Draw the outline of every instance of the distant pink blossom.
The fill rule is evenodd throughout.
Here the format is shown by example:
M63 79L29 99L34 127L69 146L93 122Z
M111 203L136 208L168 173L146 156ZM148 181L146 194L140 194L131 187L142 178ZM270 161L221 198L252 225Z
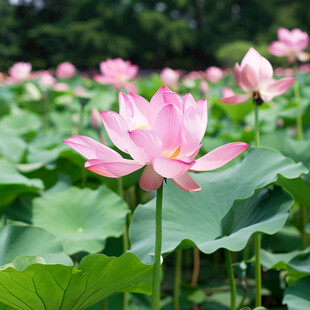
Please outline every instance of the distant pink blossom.
M180 74L179 71L171 69L167 67L163 69L160 75L160 77L162 81L165 86L174 87L175 87L180 78Z
M294 74L294 70L291 68L284 68L278 67L280 68L276 68L275 71L274 69L275 75L280 76L293 76Z
M53 87L54 90L57 91L66 91L70 90L70 88L68 84L64 83L56 83Z
M269 61L258 53L254 48L251 47L243 59L240 66L237 62L234 68L234 74L235 80L238 85L246 94L238 94L228 97L220 99L220 102L231 104L240 104L252 98L255 102L260 104L265 101L269 101L273 99L273 97L280 95L287 91L295 81L295 77L289 77L278 80L273 80L273 70Z
M224 75L224 71L218 67L212 66L208 68L205 73L206 73L206 78L212 83L217 83Z
M102 123L101 117L100 113L97 108L93 107L92 107L90 119L92 128L95 130L99 131L101 127Z
M116 151L88 137L82 136L75 136L63 141L88 159L85 164L86 168L98 174L112 178L117 178L131 173L145 167L140 180L140 186L145 190L150 191L158 189L162 184L164 178L170 178L181 189L190 192L198 192L201 188L187 172L194 171L206 171L213 170L222 166L233 159L247 148L248 144L241 142L229 143L216 149L196 160L195 159L201 147L201 141L205 133L207 122L207 104L206 100L195 101L190 93L181 98L178 94L163 86L152 98L150 102L135 94L126 95L123 93L119 93L119 114L113 111L102 111L101 115L104 126L111 140L117 148L130 155L133 159L125 159Z
M203 94L207 94L209 90L209 86L207 81L205 79L201 80L201 81L199 85L199 88L200 90Z
M201 79L205 78L205 73L202 71L192 71L190 72L182 78L185 80L194 80Z
M11 78L17 82L23 81L24 80L28 78L31 72L32 66L30 63L22 62L17 62L19 63L15 63L11 68L9 68L8 72Z
M76 88L75 86L74 93L75 95L79 97L88 97L88 94L86 90L83 86L77 86Z
M136 77L138 70L138 66L132 65L130 61L126 61L120 58L114 59L108 59L105 61L100 63L100 67L101 75L96 75L94 78L97 82L108 85L111 85L117 90L125 89L130 92L137 92L136 88L133 84L128 82Z
M74 65L69 62L65 62L58 65L56 71L56 77L59 78L63 78L68 79L72 78L75 74L76 73L76 69Z
M186 87L191 88L195 87L196 84L195 81L198 80L205 78L205 73L202 71L192 71L187 74L183 76L182 81Z
M234 91L230 88L228 87L223 87L222 92L222 94L223 98L230 97L235 95Z
M298 69L299 72L302 73L306 73L310 71L310 64L303 64L305 65L301 65Z
M46 71L41 71L39 74L39 83L41 87L52 88L57 82L56 80L51 73L52 72Z
M276 56L287 56L290 62L294 62L299 56L302 52L309 44L309 37L307 33L300 30L296 28L290 31L284 28L279 28L277 33L279 41L274 41L269 45L268 49L270 53Z

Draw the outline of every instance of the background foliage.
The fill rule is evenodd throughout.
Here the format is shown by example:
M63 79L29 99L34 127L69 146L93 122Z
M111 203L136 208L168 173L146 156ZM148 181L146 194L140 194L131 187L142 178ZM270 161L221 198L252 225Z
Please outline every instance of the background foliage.
M35 69L50 68L63 61L70 61L82 69L97 68L100 61L110 57L120 57L131 60L146 69L160 69L164 66L186 69L204 68L212 64L230 65L239 59L252 44L264 54L269 43L276 38L276 30L280 27L292 28L298 27L309 33L310 25L310 2L302 0L291 1L275 0L220 0L166 0L160 1L150 0L146 1L132 0L39 0L1 0L0 5L0 71L5 70L15 62L22 60L31 62ZM279 63L279 59L272 59L273 63Z

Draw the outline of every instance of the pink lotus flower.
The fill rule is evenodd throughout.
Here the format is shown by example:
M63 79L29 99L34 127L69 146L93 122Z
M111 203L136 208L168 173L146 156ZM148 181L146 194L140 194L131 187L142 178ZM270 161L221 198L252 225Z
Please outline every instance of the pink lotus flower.
M57 82L55 78L53 76L49 71L42 71L38 73L39 77L39 83L41 87L52 88Z
M252 98L257 104L261 104L265 101L270 101L274 97L284 93L291 87L294 82L295 78L289 77L278 80L273 80L273 70L269 61L258 53L254 48L251 47L243 59L240 66L237 62L234 68L234 75L236 82L241 89L247 93L245 94L238 94L228 97L220 99L220 102L231 104L240 104Z
M108 177L115 178L123 176L145 167L140 180L140 186L145 190L150 191L158 189L165 178L171 178L175 184L183 190L190 192L197 192L202 188L188 175L188 171L206 171L218 168L230 161L246 149L248 144L240 142L230 143L216 149L196 160L194 159L198 153L201 147L200 143L205 133L207 122L207 104L206 100L195 101L190 93L181 98L178 94L163 86L152 98L150 102L146 101L143 97L133 94L126 95L120 92L119 97L120 114L113 111L102 111L101 116L107 132L112 142L122 151L129 154L134 160L125 159L118 153L110 148L88 137L82 136L75 136L63 141L89 160L84 164L86 168L98 174Z
M136 87L132 84L128 82L130 80L136 77L138 70L138 66L132 65L130 61L125 61L119 57L115 59L108 59L100 64L101 75L97 75L93 78L102 84L111 85L117 90L124 88L128 91L133 92L137 92Z
M224 75L224 71L218 67L212 66L207 69L205 73L206 73L206 78L212 83L217 83Z
M290 62L294 62L298 57L304 49L306 49L309 43L309 37L307 33L300 30L296 28L291 31L287 29L283 28L279 28L277 33L279 40L273 42L269 45L268 49L270 53L276 56L287 56Z
M62 92L71 90L70 89L70 88L68 84L64 83L56 83L53 87L54 90L57 91Z
M222 91L222 95L224 98L234 96L235 94L233 90L231 88L227 87L223 87Z
M65 62L58 65L56 71L56 77L60 78L64 78L68 79L72 78L75 74L76 70L75 66L69 62Z
M102 123L101 117L100 113L96 107L92 107L90 119L91 125L92 128L97 131L100 131Z
M180 75L179 71L171 69L167 67L163 69L160 75L160 77L164 85L171 87L175 87L178 81L179 81Z
M11 68L9 68L8 72L12 79L18 82L22 81L28 78L31 72L32 66L30 63L22 62L17 62L19 63L15 63Z
M200 90L203 94L207 94L209 90L209 86L207 81L205 79L201 80L201 81L199 85L199 88Z

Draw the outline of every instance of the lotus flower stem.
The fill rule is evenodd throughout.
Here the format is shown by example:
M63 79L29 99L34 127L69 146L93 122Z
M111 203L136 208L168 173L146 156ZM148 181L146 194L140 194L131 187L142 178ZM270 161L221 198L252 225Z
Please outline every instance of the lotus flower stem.
M302 233L303 245L305 249L308 245L308 236L306 231L306 227L308 223L308 207L301 205L300 208L301 208L302 222Z
M261 240L261 236L262 235L258 234L255 237L255 276L256 286L255 303L256 307L262 306L261 305L261 267L260 256ZM259 105L255 103L255 146L258 147L259 145Z
M297 136L298 140L299 140L303 139L303 135L302 112L301 100L300 93L300 89L298 79L297 77L294 83L294 92L296 101L297 113L296 125L297 127Z
M108 310L109 309L108 302L108 298L105 298L102 303L102 310Z
M259 105L257 104L255 104L255 146L258 147L260 143L259 126Z
M84 101L83 103L80 99L80 107L79 124L79 135L83 135L84 133L84 118L85 110L85 106Z
M127 252L128 248L128 238L127 221L127 217L126 215L125 221L123 237L123 251L124 253ZM118 179L118 192L120 197L124 199L123 179L122 177L121 177L119 178ZM124 292L123 295L123 310L128 310L128 292Z
M230 305L230 310L235 310L236 308L236 286L233 269L232 264L232 256L230 251L226 249L225 248L225 253L226 267L228 275L230 287L231 300Z
M162 211L163 189L163 184L162 184L157 191L156 204L156 221L155 225L156 227L155 234L156 232L155 241L155 258L153 270L152 296L152 310L156 310L160 309L159 305L160 291L160 262L161 258L162 236Z
M46 132L49 130L49 116L48 118L49 111L49 107L48 96L47 94L43 94L43 116L42 114L43 118L44 128Z
M193 251L194 253L194 264L192 278L191 283L191 287L194 288L197 286L198 279L200 266L200 253L198 248L196 246Z
M256 307L260 307L261 305L261 265L260 258L261 238L261 234L258 233L255 237L255 276L256 284L255 305Z
M180 300L179 302L180 295L180 291L179 289L182 279L181 280L182 274L182 250L178 250L175 254L175 268L174 287L174 310L179 310L180 308Z

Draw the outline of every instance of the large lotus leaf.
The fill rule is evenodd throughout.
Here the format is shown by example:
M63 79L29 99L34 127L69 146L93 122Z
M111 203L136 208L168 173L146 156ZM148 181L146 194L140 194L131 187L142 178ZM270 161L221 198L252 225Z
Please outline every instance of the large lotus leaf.
M142 264L137 257L131 253L126 253L119 257L110 257L100 254L90 255L83 258L80 264L77 268L71 266L57 265L33 264L22 271L19 271L11 267L0 272L0 302L17 309L24 310L34 309L38 310L71 309L84 309L117 292L131 292L151 294L152 266Z
M63 245L65 252L71 254L81 251L92 253L100 252L104 248L107 237L118 237L122 235L126 216L129 210L125 202L119 196L109 189L105 187L101 187L96 190L75 188L71 187L63 191L37 198L33 201L33 224L53 233Z
M67 150L67 149L66 145L62 144L50 149L43 149L32 146L28 146L27 162L30 163L40 163L45 164L54 161L60 156L61 152Z
M276 182L278 175L288 178L295 178L308 171L300 164L295 164L275 150L260 148L251 148L241 163L229 169L217 172L210 172L193 175L196 181L201 185L202 189L199 193L187 193L176 187L173 183L169 183L164 189L163 214L163 243L162 254L172 251L182 242L184 246L193 246L194 242L204 253L211 253L220 248L226 248L233 251L238 251L244 248L251 234L259 231L272 234L281 229L288 215L288 211L292 201L289 196L280 190L258 192L253 196L255 190ZM140 205L136 210L130 232L132 243L131 251L135 253L142 259L147 262L151 261L149 254L154 252L155 199L144 205ZM250 197L247 201L241 200Z
M30 132L35 132L39 130L41 126L41 123L39 117L35 114L31 112L24 110L15 114L7 115L0 119L0 132L12 133L13 134L19 135L26 134Z
M60 263L67 265L72 265L72 262L69 256L65 254L59 241L50 233L40 228L27 225L16 222L10 222L6 225L0 227L0 266L10 263L17 257L23 255L41 256L46 262L51 264Z
M286 131L277 131L261 137L261 145L270 147L278 149L282 154L291 158L297 162L303 162L307 166L310 162L310 151L309 153L310 145L310 141L306 140L296 140L292 139Z
M26 143L22 139L17 136L13 134L11 134L0 132L0 157L1 155L9 160L14 162L18 162L21 160L26 148Z
M263 248L261 251L261 262L264 268L269 269L287 269L290 267L302 272L307 272L307 270L310 275L310 257L309 255L310 251L310 247L302 251L294 251L286 253L273 253L266 251ZM308 262L308 264L305 264L305 261Z
M292 139L286 131L277 131L261 137L261 145L268 146L278 149L282 154L291 158L296 162L302 162L306 167L310 168L310 140L296 140ZM296 201L303 205L310 206L310 176L302 176L298 178L290 180L279 178L279 182L280 186L284 187L292 194Z
M283 303L288 305L288 310L309 310L310 308L310 277L305 277L296 282L295 284L289 287L285 290L284 295Z
M38 179L29 179L19 173L12 164L4 160L0 160L0 209L9 203L13 201L13 200L21 195L28 194L38 194L42 190L44 186L42 181Z

